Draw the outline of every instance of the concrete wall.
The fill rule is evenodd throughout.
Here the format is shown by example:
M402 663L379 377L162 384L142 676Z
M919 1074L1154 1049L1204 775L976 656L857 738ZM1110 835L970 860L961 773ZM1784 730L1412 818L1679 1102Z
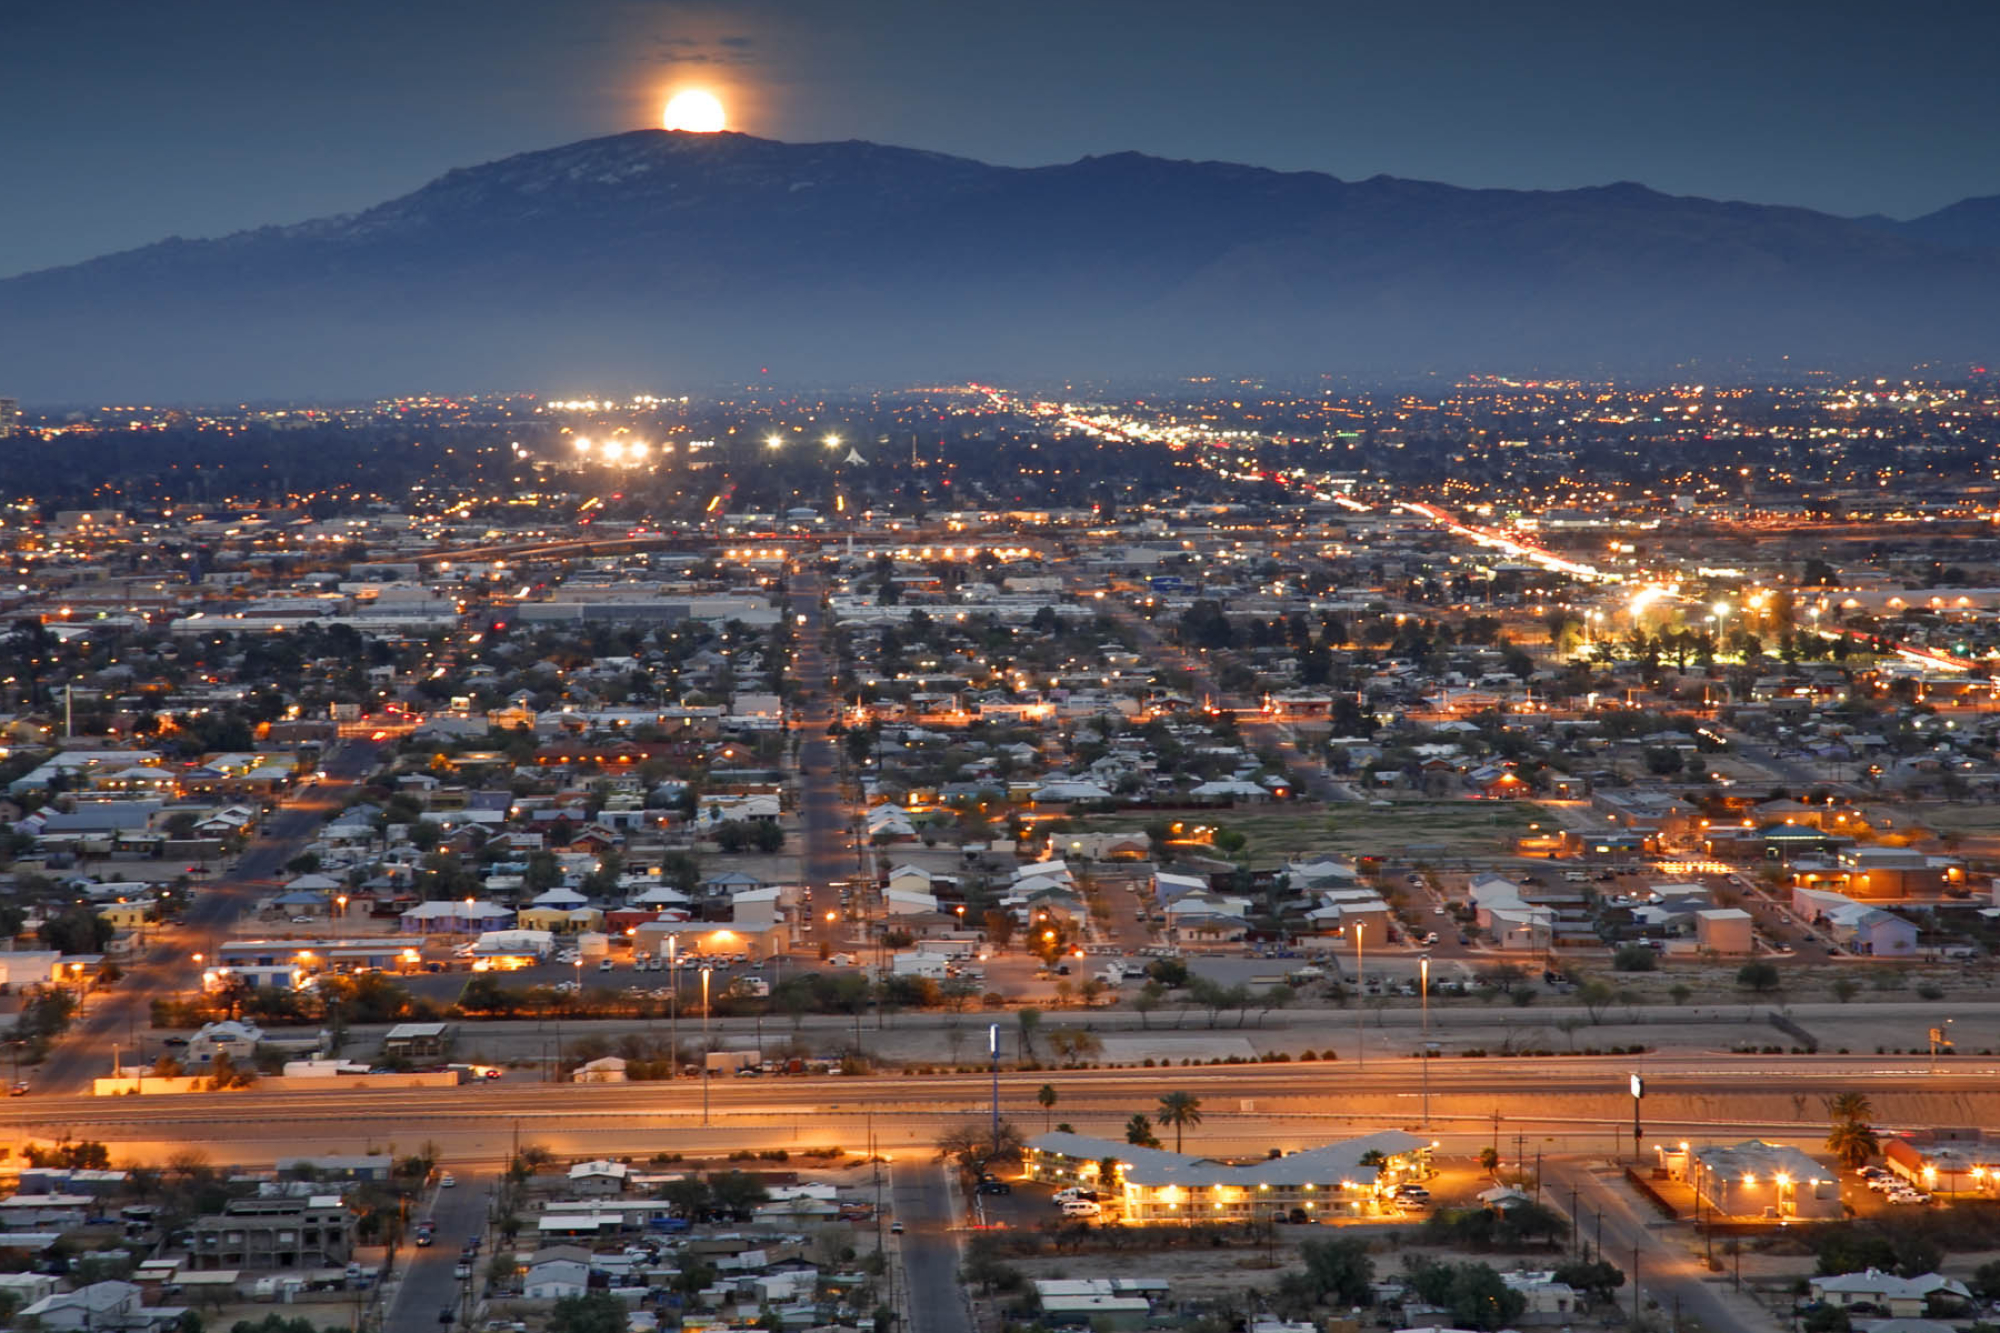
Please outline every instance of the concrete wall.
M460 1071L447 1070L433 1072L326 1077L322 1076L261 1076L254 1085L258 1091L327 1091L458 1086L463 1080ZM175 1094L209 1091L209 1076L157 1077L148 1075L142 1079L135 1077L100 1078L93 1080L93 1096Z

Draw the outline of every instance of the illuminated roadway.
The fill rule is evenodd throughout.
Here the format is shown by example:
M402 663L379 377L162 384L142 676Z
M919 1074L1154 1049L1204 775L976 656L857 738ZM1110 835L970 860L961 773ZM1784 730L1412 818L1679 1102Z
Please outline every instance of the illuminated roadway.
M216 942L229 936L236 920L274 886L283 869L328 818L340 810L351 782L374 771L381 746L366 740L345 742L328 754L321 767L327 777L302 790L266 818L267 831L254 839L225 877L200 888L181 925L154 932L152 946L112 989L95 993L62 1041L39 1068L25 1075L35 1090L30 1102L44 1093L74 1092L87 1088L90 1078L110 1075L115 1046L121 1059L144 1049L144 1036L150 1029L150 1002L192 989L197 970L191 955L211 950Z
M97 1138L113 1145L114 1158L199 1145L217 1162L252 1164L295 1153L400 1149L435 1139L451 1160L501 1161L515 1132L563 1152L614 1154L737 1146L857 1145L869 1116L885 1149L928 1148L943 1127L989 1112L991 1083L981 1074L719 1078L711 1083L711 1131L701 1129L699 1085L652 1082L588 1087L502 1082L443 1089L239 1092L132 1097L44 1096L9 1101L0 1114L15 1139ZM1774 1071L1774 1057L1692 1052L1682 1055L1433 1061L1427 1080L1434 1130L1483 1139L1497 1109L1510 1130L1567 1136L1578 1145L1616 1143L1631 1128L1626 1076L1638 1066L1648 1077L1648 1126L1662 1133L1824 1135L1822 1096L1847 1089L1869 1092L1885 1124L1895 1124L1906 1098L1946 1099L1967 1124L1991 1119L2000 1089L2000 1067L1961 1060L1929 1075L1922 1057L1789 1056ZM1418 1125L1424 1078L1412 1060L1364 1070L1342 1062L1002 1072L1002 1110L1034 1123L1036 1089L1055 1085L1063 1118L1106 1135L1168 1088L1190 1090L1205 1101L1204 1146L1315 1142L1392 1124Z

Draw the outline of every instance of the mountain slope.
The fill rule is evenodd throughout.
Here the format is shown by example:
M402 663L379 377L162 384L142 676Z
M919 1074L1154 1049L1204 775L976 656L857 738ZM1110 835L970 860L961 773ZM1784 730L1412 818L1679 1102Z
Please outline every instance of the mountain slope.
M1434 369L1564 373L1665 373L1689 359L1890 364L1985 355L1995 336L2000 254L1803 210L1670 197L1630 184L1563 192L1477 191L1378 176L1367 181L1121 154L1026 170L865 143L787 144L741 136L639 131L453 171L409 195L356 215L196 242L178 240L0 282L0 361L11 389L33 399L363 393L435 388L656 386L772 371L791 378L889 380L958 376L1155 374L1188 371L1396 374Z

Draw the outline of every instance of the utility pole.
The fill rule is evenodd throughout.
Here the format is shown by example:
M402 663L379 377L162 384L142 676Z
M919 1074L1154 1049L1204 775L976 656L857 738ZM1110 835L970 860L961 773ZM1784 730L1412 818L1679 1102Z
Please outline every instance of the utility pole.
M1640 1245L1636 1240L1633 1249L1633 1267L1632 1272L1633 1294L1633 1327L1636 1331L1640 1326L1640 1304L1641 1300L1640 1283Z

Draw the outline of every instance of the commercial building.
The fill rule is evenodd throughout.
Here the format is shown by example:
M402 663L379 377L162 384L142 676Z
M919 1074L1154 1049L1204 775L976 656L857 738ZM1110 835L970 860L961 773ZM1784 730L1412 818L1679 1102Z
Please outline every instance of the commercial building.
M1124 1222L1135 1224L1234 1222L1277 1216L1299 1220L1353 1214L1400 1182L1429 1176L1432 1142L1401 1131L1386 1131L1242 1164L1060 1131L1036 1137L1028 1143L1027 1171L1031 1178L1052 1183L1092 1185L1119 1204ZM1108 1184L1102 1179L1106 1161L1116 1163L1117 1179Z
M1673 1145L1657 1148L1660 1163L1671 1179L1689 1184L1708 1211L1725 1217L1814 1220L1837 1219L1844 1215L1838 1169L1820 1163L1797 1148L1750 1139L1734 1145Z

